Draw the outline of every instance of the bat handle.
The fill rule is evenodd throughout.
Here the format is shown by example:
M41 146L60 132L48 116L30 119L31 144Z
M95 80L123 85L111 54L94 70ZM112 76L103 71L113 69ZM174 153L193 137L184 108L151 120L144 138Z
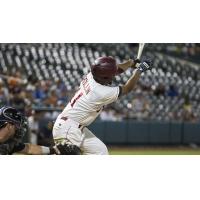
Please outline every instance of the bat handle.
M138 57L135 59L134 60L133 68L137 68L140 64L140 59Z

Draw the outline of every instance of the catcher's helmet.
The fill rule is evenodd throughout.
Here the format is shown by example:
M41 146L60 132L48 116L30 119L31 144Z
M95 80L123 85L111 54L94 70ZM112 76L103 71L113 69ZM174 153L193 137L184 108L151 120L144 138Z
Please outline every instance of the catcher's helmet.
M96 59L92 65L91 66L91 71L95 80L101 84L110 84L112 81L114 77L117 73L117 69L118 69L115 58L109 57L101 57L97 59Z
M15 125L18 128L22 127L21 126L22 121L23 119L22 115L19 111L12 107L5 106L0 109L0 128L4 126L6 123L10 123Z

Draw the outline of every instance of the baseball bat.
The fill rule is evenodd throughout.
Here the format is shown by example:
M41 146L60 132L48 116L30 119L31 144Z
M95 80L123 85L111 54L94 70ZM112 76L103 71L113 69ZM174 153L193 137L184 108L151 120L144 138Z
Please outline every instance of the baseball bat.
M136 59L140 60L142 55L142 53L144 49L145 43L139 43L139 46L137 55ZM137 67L139 66L139 63L138 63L134 66Z
M139 43L139 46L137 55L137 59L140 59L145 45L145 43Z

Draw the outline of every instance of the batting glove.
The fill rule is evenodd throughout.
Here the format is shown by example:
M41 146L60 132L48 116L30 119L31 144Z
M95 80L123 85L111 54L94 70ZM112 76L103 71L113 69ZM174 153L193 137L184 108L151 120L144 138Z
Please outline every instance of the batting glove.
M137 67L138 71L139 69L141 73L145 72L145 71L153 69L152 68L152 63L150 59L147 59L145 60L138 65Z

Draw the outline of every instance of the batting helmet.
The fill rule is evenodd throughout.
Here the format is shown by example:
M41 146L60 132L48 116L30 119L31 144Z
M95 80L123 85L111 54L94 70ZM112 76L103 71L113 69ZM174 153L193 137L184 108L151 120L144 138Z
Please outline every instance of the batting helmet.
M15 109L15 108L5 106L0 109L0 128L4 126L6 123L10 123L14 124L17 128L20 128L21 127L22 119L23 119L22 114Z
M109 84L111 83L114 77L117 73L117 69L118 69L115 58L109 57L101 57L97 59L96 59L92 65L91 66L91 71L95 80L101 84L105 84L103 85Z

